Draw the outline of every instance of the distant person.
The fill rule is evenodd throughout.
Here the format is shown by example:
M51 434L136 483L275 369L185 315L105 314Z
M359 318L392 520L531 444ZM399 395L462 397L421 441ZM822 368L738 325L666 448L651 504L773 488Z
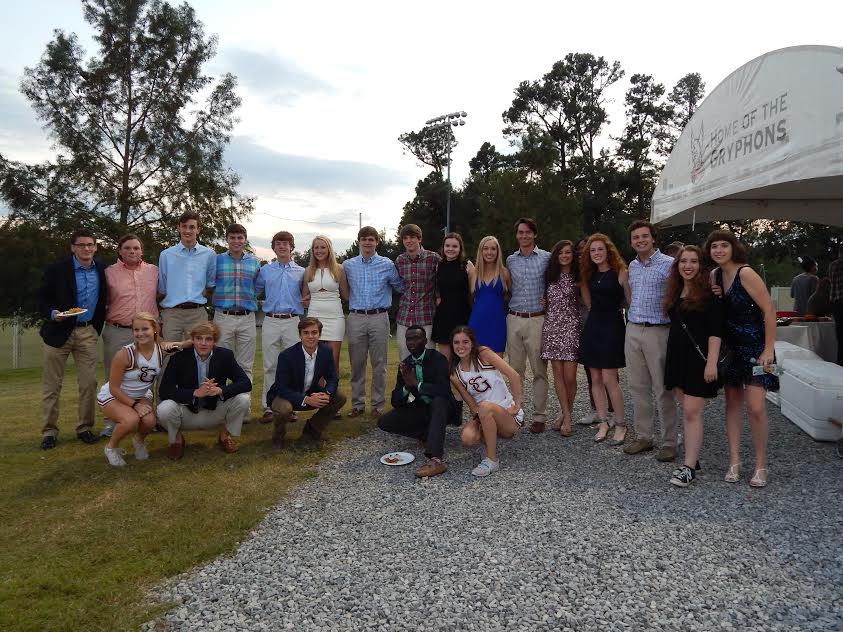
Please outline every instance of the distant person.
M547 371L547 361L542 358L542 331L545 319L545 311L542 301L545 289L544 276L551 254L537 247L536 240L538 234L537 223L531 218L523 217L516 220L514 227L519 249L507 257L506 266L511 277L511 294L506 321L507 335L507 354L509 363L524 380L528 360L533 376L533 413L529 432L538 433L545 431L548 388Z
M803 271L793 278L790 289L790 295L794 300L794 306L793 311L800 316L808 313L807 306L809 298L816 290L819 280L817 274L817 264L811 257L803 256L798 259Z
M132 441L136 460L147 460L149 456L144 440L156 424L156 420L152 389L153 384L162 371L165 353L171 350L181 350L181 346L192 346L190 340L177 343L162 342L159 335L160 325L156 316L148 312L139 312L131 319L133 340L119 351L111 361L109 379L99 391L97 402L105 415L116 424L103 451L110 465L118 467L126 466L119 444L129 433L136 432Z
M70 241L71 256L52 264L46 268L37 296L38 310L45 320L39 330L44 343L44 360L42 378L42 434L41 449L46 450L56 447L58 433L59 401L68 357L72 354L76 366L79 395L76 430L77 438L87 444L96 443L100 438L92 432L95 420L96 390L97 341L105 320L107 288L104 265L94 257L98 243L90 230L80 229L72 233ZM87 310L77 315L62 316L62 313L73 308Z
M188 333L194 348L181 351L170 358L161 380L159 391L160 403L157 408L158 421L168 432L168 456L174 460L181 459L186 448L182 430L218 428L218 442L225 453L237 453L238 447L234 438L240 436L244 418L250 406L251 381L237 362L232 351L215 345L220 337L220 329L215 323L207 321L196 326Z
M363 226L358 232L359 255L342 262L349 288L349 314L347 320L348 351L351 368L351 383L352 409L347 415L352 418L365 414L366 371L367 357L371 362L371 417L379 418L385 408L386 372L390 325L388 312L392 304L392 293L402 293L403 285L395 264L389 259L377 254L377 247L380 237L376 229L370 226Z
M282 230L272 237L271 246L276 255L276 260L261 268L256 283L256 294L264 293L263 310L265 314L262 326L262 348L264 381L261 399L264 409L261 422L266 423L273 421L274 415L266 400L276 371L279 354L299 341L298 324L310 297L304 279L305 269L292 260L292 254L295 247L293 234Z
M178 225L179 243L162 251L159 257L158 293L160 298L163 337L168 340L182 340L187 338L193 327L209 320L205 307L208 302L207 295L214 287L216 275L216 254L212 249L198 243L198 236L201 230L199 215L193 211L188 211L179 216Z
M156 319L160 316L157 302L158 266L143 261L143 244L135 234L126 234L118 240L118 261L105 269L105 274L108 293L104 328L102 332L103 358L106 380L110 379L111 362L118 352L133 341L132 321L135 314L142 312L152 314ZM111 436L113 424L106 414L101 435L106 437Z
M437 269L436 281L437 291L436 308L432 330L432 339L437 344L437 348L446 358L450 356L450 335L454 328L468 323L471 313L471 293L470 278L475 272L475 267L466 257L463 239L459 233L451 232L444 237L440 253L440 262Z
M476 335L479 345L488 347L502 356L506 348L507 332L505 300L510 287L510 276L503 264L502 252L498 240L493 236L484 236L478 244L477 263L474 274L469 273L469 281L473 297L473 307L469 318L468 325Z
M297 325L300 341L280 353L276 363L276 372L265 403L273 410L274 429L272 437L272 448L278 452L285 447L287 425L295 420L293 411L318 411L305 423L301 437L306 441L319 442L327 426L345 403L346 396L338 390L338 372L334 363L332 350L328 345L320 342L320 333L323 328L320 320L308 316L298 321Z
M828 274L830 284L829 297L831 309L831 313L834 319L838 346L837 357L837 364L843 366L843 244L840 244L838 252L838 258L829 265Z
M683 249L685 244L679 241L674 241L667 245L664 250L664 254L670 257L675 258L679 252Z
M382 415L378 421L379 428L386 432L414 438L424 443L424 453L428 461L416 470L415 475L420 478L436 476L445 472L447 467L444 461L444 446L447 423L454 421L457 426L462 420L457 418L457 408L450 389L448 361L440 352L426 347L428 342L424 328L419 325L411 325L405 333L408 354L399 364L395 386L391 396L392 410Z
M436 275L440 257L438 253L422 248L422 232L419 226L411 223L401 227L399 234L406 252L400 253L394 262L402 281L403 291L400 298L396 320L396 339L400 358L405 358L408 353L405 343L407 327L414 325L422 326L425 332L428 347L433 348L432 329L435 307Z
M831 283L829 277L825 276L819 280L816 291L812 294L808 300L806 313L819 317L824 317L830 315L831 311L830 294Z
M329 238L323 235L318 235L311 240L310 261L305 271L303 279L309 290L310 300L307 315L318 319L323 325L319 340L331 348L336 369L339 374L340 353L346 330L346 319L343 311L342 300L349 300L349 290L344 270L337 261L332 242Z

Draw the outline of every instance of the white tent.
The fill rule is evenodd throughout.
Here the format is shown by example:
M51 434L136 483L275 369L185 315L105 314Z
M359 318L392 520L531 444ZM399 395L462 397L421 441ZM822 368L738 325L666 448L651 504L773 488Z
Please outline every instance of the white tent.
M689 224L702 221L758 218L806 221L843 227L843 48L824 46L799 46L770 52L751 61L732 73L704 99L683 131L660 176L652 201L651 222L667 226Z

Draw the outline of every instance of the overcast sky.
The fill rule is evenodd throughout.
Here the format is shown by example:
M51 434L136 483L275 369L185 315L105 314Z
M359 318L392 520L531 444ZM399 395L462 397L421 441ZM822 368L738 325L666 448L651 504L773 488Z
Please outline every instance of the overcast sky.
M669 90L687 72L701 72L709 93L728 74L752 58L778 48L802 44L843 45L843 3L830 1L774 2L593 2L529 1L498 3L430 0L426 2L290 2L283 0L192 0L192 4L208 32L219 36L218 56L208 66L210 74L235 73L243 101L227 160L242 176L241 192L257 196L256 213L247 224L251 242L266 256L270 236L279 229L293 232L300 250L306 249L313 235L322 232L332 237L338 250L344 250L356 235L359 212L364 223L395 233L404 203L413 197L415 183L428 172L403 152L396 138L404 131L420 129L426 119L459 109L468 112L467 125L458 129L452 179L459 184L468 174L467 162L485 140L505 151L501 114L508 106L519 81L537 79L568 52L588 52L621 62L627 76L613 92L611 133L619 134L623 126L623 94L633 73L650 73ZM88 51L93 52L79 2L72 0L5 1L0 33L0 152L14 160L39 161L51 156L50 142L18 88L24 67L35 65L56 27L79 34Z

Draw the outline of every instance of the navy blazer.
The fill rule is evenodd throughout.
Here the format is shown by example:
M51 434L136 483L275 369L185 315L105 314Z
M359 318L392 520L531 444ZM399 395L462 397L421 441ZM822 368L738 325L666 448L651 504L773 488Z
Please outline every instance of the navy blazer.
M53 309L61 311L77 307L77 294L75 273L72 256L49 265L44 272L41 285L37 293L37 309L45 320L40 329L40 335L47 345L58 348L63 346L70 336L77 321L76 317L65 318L61 321L55 321L51 319ZM98 334L102 332L105 317L107 293L107 287L103 263L96 258L94 261L99 279L99 290L97 303L91 322Z
M419 388L413 387L407 391L414 395L415 401L422 402L419 397L423 395L431 398L440 397L452 398L449 376L448 361L441 353L433 349L426 349L422 365L422 382ZM399 369L396 384L391 396L391 402L394 409L408 404L408 397L404 393L405 383L402 375ZM409 355L401 364L413 366L414 362L413 356Z
M170 400L186 405L194 414L201 408L215 410L220 396L210 396L202 398L195 398L193 393L198 387L198 368L194 349L190 348L177 353L170 358L161 380L159 395L161 401ZM248 377L236 361L232 351L222 347L214 347L209 365L208 378L215 380L222 390L222 399L227 400L239 394L251 392L252 384Z
M290 402L296 410L303 410L307 407L301 405L305 396L315 392L326 392L330 395L334 395L338 388L338 374L334 364L332 350L327 344L319 343L317 348L314 375L312 384L317 385L306 389L304 384L305 370L305 361L302 343L299 342L279 354L277 365L275 380L268 392L266 405L270 407L275 397L280 397ZM321 378L325 379L326 384L324 388L317 386Z

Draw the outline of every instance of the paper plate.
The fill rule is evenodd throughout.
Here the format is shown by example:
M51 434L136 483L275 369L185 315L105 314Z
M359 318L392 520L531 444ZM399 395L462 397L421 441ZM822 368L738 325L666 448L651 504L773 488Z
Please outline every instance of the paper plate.
M407 452L394 452L383 455L380 459L381 463L390 466L399 466L408 464L414 461L416 457L412 454Z
M69 314L66 310L65 312L60 312L59 315L66 317L80 316L81 315L87 313L88 309L83 308L81 311L77 311L70 313Z

